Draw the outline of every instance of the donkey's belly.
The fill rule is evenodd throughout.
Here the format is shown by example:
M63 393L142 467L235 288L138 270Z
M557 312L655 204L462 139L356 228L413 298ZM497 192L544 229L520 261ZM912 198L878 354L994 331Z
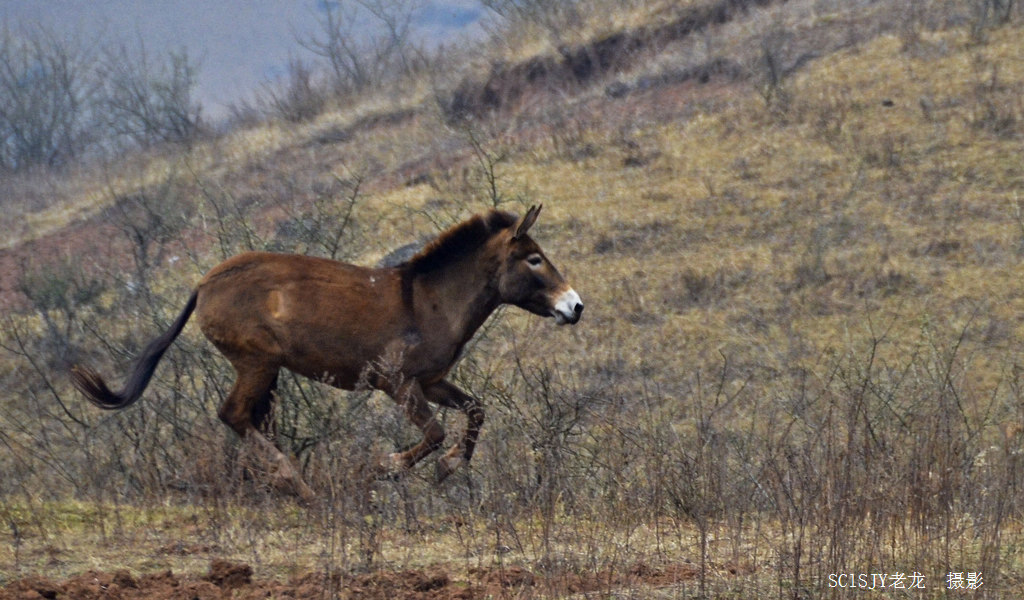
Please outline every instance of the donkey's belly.
M308 343L313 339L319 339L319 332L300 343L285 344L284 366L297 373L342 389L372 388L385 390L396 387L413 378L423 383L432 382L444 377L454 362L457 352L455 348L432 348L409 335L397 334L381 343L351 336L347 332L335 331L336 335L327 339L320 338L320 343Z
M390 368L386 342L381 343L348 328L339 327L337 322L333 326L311 327L293 325L275 335L281 342L283 367L305 376L344 389L353 389L364 386L373 387L373 375L377 372Z

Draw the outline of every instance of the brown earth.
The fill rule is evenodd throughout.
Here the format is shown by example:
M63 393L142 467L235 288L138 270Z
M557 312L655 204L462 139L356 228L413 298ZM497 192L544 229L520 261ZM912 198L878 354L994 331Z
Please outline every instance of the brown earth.
M206 575L196 577L176 574L169 570L135 577L126 570L111 572L89 571L60 582L37 576L20 579L0 589L0 600L203 600L275 598L300 599L335 598L381 600L463 599L512 597L521 598L580 593L629 587L660 588L695 581L699 576L699 567L691 562L659 568L638 564L621 573L601 572L590 574L569 573L537 575L524 568L515 566L470 569L466 577L456 579L441 566L426 570L386 571L355 575L309 572L282 582L269 579L253 579L253 569L248 565L214 558Z

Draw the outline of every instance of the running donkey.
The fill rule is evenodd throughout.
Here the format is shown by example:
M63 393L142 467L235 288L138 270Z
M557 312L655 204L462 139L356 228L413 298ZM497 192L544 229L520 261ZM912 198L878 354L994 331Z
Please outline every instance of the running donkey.
M528 233L541 209L532 206L521 220L501 210L475 216L447 230L407 262L392 268L369 268L308 256L252 252L234 256L214 268L203 278L170 328L143 350L122 390L114 393L97 372L80 364L72 368L72 382L91 402L104 409L122 409L139 400L163 354L180 333L194 310L203 333L233 365L238 377L217 415L244 439L249 440L277 467L278 483L307 500L314 495L291 462L264 433L268 431L278 374L281 368L349 390L363 384L389 393L423 434L422 441L407 451L391 454L386 469L408 469L443 444L445 433L427 402L462 410L467 416L467 428L461 441L449 449L438 461L435 477L439 483L472 456L485 415L481 403L444 379L465 345L498 305L509 303L562 324L579 322L584 307L578 294L570 287Z

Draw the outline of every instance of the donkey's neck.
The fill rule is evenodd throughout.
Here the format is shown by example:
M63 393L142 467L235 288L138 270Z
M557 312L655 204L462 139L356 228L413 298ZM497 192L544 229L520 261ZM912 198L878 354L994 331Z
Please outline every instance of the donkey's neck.
M428 321L445 328L444 333L451 337L451 341L461 345L468 341L501 302L494 275L498 262L470 256L439 268L427 274L420 275L414 285L414 303L419 305L417 310ZM429 333L443 333L437 331Z

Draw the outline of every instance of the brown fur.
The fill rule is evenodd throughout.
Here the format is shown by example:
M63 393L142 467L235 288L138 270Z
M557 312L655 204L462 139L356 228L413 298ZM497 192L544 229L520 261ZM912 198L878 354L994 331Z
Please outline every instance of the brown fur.
M383 390L403 406L410 419L424 434L423 440L408 451L391 455L391 467L408 468L442 445L445 435L427 402L462 410L469 418L465 435L439 461L437 476L441 481L463 460L470 460L485 415L480 402L444 380L464 345L499 304L508 303L550 317L557 297L570 288L527 233L541 209L534 207L522 220L498 211L474 217L445 232L409 261L394 268L369 268L308 256L252 252L238 255L216 266L202 279L174 324L141 354L124 389L113 393L95 371L79 365L72 369L72 382L90 401L105 409L121 409L135 402L143 392L165 350L181 331L194 310L202 332L232 364L238 378L218 414L224 422L281 466L278 475L299 495L309 498L313 495L281 452L264 436L279 369L284 368L347 390L363 385ZM577 301L566 321L576 323L583 308Z

